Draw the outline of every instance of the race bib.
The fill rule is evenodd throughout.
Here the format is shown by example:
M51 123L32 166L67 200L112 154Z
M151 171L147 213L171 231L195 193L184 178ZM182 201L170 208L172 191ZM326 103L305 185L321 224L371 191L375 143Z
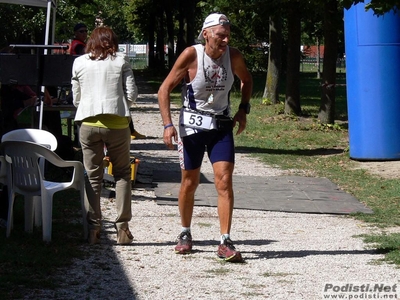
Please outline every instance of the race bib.
M183 124L188 127L197 128L205 130L210 130L212 124L213 118L212 116L201 114L197 112L193 111L186 111L186 109L183 113Z

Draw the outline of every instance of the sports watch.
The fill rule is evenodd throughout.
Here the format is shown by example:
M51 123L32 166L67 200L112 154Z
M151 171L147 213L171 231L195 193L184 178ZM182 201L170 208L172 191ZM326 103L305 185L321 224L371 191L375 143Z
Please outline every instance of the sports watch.
M250 113L250 107L251 107L250 103L240 103L239 107L239 111L241 109L243 109L247 115L248 114Z

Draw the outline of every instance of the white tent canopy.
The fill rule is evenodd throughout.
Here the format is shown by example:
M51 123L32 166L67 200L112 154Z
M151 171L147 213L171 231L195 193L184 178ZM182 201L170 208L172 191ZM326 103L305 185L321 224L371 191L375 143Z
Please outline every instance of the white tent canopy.
M54 41L55 17L56 9L56 1L58 0L0 0L0 3L4 3L22 5L41 7L47 7L46 27L45 36L45 45L48 45L49 41L49 39L51 12L52 8L54 8L53 13L52 39L51 40L52 44Z
M55 5L55 0L0 0L0 3L2 3L17 4L31 6L46 7L48 6L48 2L53 2L53 5Z

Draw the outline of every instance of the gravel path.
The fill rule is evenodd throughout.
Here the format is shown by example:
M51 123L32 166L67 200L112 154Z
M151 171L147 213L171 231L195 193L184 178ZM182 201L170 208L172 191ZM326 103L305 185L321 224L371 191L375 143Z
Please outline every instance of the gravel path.
M192 230L195 245L193 254L183 256L174 254L175 239L180 230L179 212L176 206L157 206L153 190L144 188L134 188L132 205L133 217L130 226L135 239L133 245L119 246L115 244L116 234L112 224L116 211L113 199L102 197L102 206L104 223L100 245L82 245L90 254L85 260L77 260L69 270L59 270L63 285L55 291L37 291L36 299L235 299L324 299L323 290L326 284L352 285L371 284L399 284L399 270L392 265L378 262L383 256L366 247L359 235L380 231L359 221L343 216L288 213L261 211L235 210L231 235L237 249L241 251L246 262L242 264L231 264L218 261L215 254L219 238L218 216L215 208L195 207ZM179 170L176 151L166 150L162 140L162 126L155 95L140 95L133 115L135 127L139 132L155 138L132 141L134 152L141 160L139 167L139 178L144 179L151 175L152 170ZM236 175L271 176L285 175L283 171L265 165L245 155L239 154L240 167L235 170ZM205 159L202 173L211 173L210 163ZM392 299L399 299L400 293L394 293ZM339 294L330 290L327 296ZM374 293L368 292L364 298ZM343 293L347 298L351 293ZM389 294L381 292L379 296Z

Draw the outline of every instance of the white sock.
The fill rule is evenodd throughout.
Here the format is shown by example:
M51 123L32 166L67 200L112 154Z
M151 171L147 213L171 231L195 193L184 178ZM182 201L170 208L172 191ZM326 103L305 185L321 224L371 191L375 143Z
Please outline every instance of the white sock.
M230 239L230 234L222 234L221 237L221 244L224 244L224 242L226 239Z
M181 233L182 232L189 232L190 233L191 232L191 228L189 227L182 227Z

